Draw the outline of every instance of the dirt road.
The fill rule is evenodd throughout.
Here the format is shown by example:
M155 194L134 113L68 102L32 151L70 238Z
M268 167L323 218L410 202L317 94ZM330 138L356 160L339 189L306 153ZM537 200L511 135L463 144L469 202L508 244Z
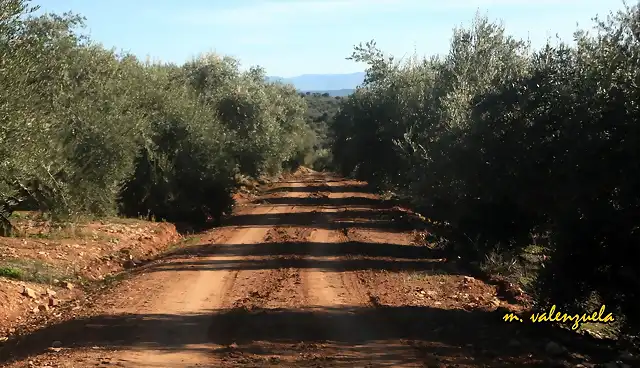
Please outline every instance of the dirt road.
M548 366L540 355L545 341L536 342L519 335L514 325L502 322L498 313L493 312L503 301L496 299L495 288L453 269L425 247L412 246L412 233L399 230L390 216L399 213L365 190L362 183L337 179L323 174L311 173L275 185L252 203L240 208L225 225L205 233L198 244L177 248L160 259L135 269L125 280L97 299L78 316L61 320L30 335L12 354L16 360L8 367L23 367L28 360L33 367L237 367L283 366L290 367L450 367Z

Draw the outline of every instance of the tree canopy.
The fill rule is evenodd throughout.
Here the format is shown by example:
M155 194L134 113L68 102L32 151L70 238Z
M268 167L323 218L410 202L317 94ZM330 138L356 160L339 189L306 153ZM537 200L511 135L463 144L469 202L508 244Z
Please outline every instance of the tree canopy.
M365 85L344 101L332 124L334 159L341 172L405 195L424 215L450 224L449 230L459 236L458 251L479 260L495 252L506 254L536 244L547 248L550 260L532 287L540 302L577 307L596 293L607 306L615 306L627 319L628 325L639 326L640 278L636 261L640 255L640 121L640 14L637 5L597 23L592 32L577 31L575 46L558 41L533 52L527 43L508 36L503 27L479 15L469 27L454 30L448 55L438 58L418 58L399 63L379 50L373 41L356 47L351 59L368 64Z

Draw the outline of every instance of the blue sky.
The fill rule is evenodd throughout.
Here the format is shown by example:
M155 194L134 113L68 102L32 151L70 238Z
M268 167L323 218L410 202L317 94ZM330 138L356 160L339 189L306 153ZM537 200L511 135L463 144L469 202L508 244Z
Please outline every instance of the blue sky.
M502 20L509 33L520 38L529 38L535 47L556 34L569 41L578 22L581 27L591 27L591 17L597 14L604 15L623 6L622 0L325 0L34 0L45 11L57 12L72 11L87 17L87 31L93 39L107 46L131 52L141 57L181 63L202 52L214 52L238 57L244 66L261 65L272 75L287 77L303 74L326 73L346 73L360 71L365 67L344 59L350 55L355 44L374 39L384 51L397 56L412 54L414 50L423 55L446 53L453 26L469 24L477 10L495 20Z

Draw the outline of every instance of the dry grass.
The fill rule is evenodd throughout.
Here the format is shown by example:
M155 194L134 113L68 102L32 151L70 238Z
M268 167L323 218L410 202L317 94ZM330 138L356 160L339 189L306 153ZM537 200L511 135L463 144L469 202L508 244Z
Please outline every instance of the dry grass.
M56 280L71 280L77 278L75 274L69 274L62 271L58 268L48 263L33 259L26 259L13 258L9 259L0 260L0 277L9 278L22 281L34 282L43 284L52 285L56 283Z

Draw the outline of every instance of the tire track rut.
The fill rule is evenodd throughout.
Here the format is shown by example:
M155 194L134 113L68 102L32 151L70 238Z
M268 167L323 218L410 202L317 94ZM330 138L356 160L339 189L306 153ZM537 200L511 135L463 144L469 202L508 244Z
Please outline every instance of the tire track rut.
M348 239L334 219L354 210L352 206L340 203L343 193L335 193L332 187L344 185L342 181L316 173L286 183L285 190L265 196L271 199L235 215L237 224L216 230L208 237L213 243L189 247L145 267L106 298L114 307L96 311L112 325L132 320L127 332L134 332L127 340L115 340L111 335L89 340L94 344L105 343L98 351L78 348L58 356L58 367L94 366L96 361L117 361L124 367L223 367L249 366L326 367L422 367L413 349L401 340L378 315L365 290L345 263L349 258L342 246ZM114 329L112 336L122 337L125 330ZM95 329L95 335L103 334L103 330Z
M121 354L125 363L135 367L159 367L163 366L180 367L200 366L210 363L210 351L217 347L209 342L211 333L206 323L186 323L182 322L168 323L158 316L158 314L181 317L197 315L203 322L207 320L208 311L224 308L225 302L233 290L238 290L238 282L241 276L238 270L227 270L209 269L208 264L242 259L244 255L240 254L232 257L225 257L218 255L214 251L204 256L200 254L194 257L174 259L163 265L162 288L151 305L147 304L142 308L136 305L136 311L150 315L143 317L153 321L142 329L137 342L132 349ZM231 229L231 234L226 237L228 244L259 244L268 235L268 228L258 227ZM175 269L184 264L192 266L188 271L181 270L176 272ZM275 206L260 212L267 214L277 212ZM197 344L184 344L185 341L197 341ZM193 265L188 263L195 258L197 262ZM213 246L225 248L224 243ZM172 349L162 348L167 346L177 346ZM172 277L172 281L167 280L167 276ZM160 280L156 279L156 286Z
M360 313L364 309L375 310L377 306L370 299L370 295L362 286L354 272L347 270L339 264L350 257L342 253L342 245L350 240L342 226L331 221L330 213L347 211L348 207L339 205L340 197L332 192L321 193L323 198L338 200L338 205L334 207L325 207L320 210L317 224L324 228L315 229L306 240L316 246L310 246L311 252L307 261L309 266L305 269L303 279L312 307L326 311L340 310L340 313L327 319L324 324L327 340L334 343L324 345L322 352L325 360L333 367L350 367L355 361L367 367L423 367L424 365L417 351L403 340L391 341L385 337L392 327L373 313ZM321 266L322 261L334 261L336 266L329 270ZM324 184L331 187L329 183Z

